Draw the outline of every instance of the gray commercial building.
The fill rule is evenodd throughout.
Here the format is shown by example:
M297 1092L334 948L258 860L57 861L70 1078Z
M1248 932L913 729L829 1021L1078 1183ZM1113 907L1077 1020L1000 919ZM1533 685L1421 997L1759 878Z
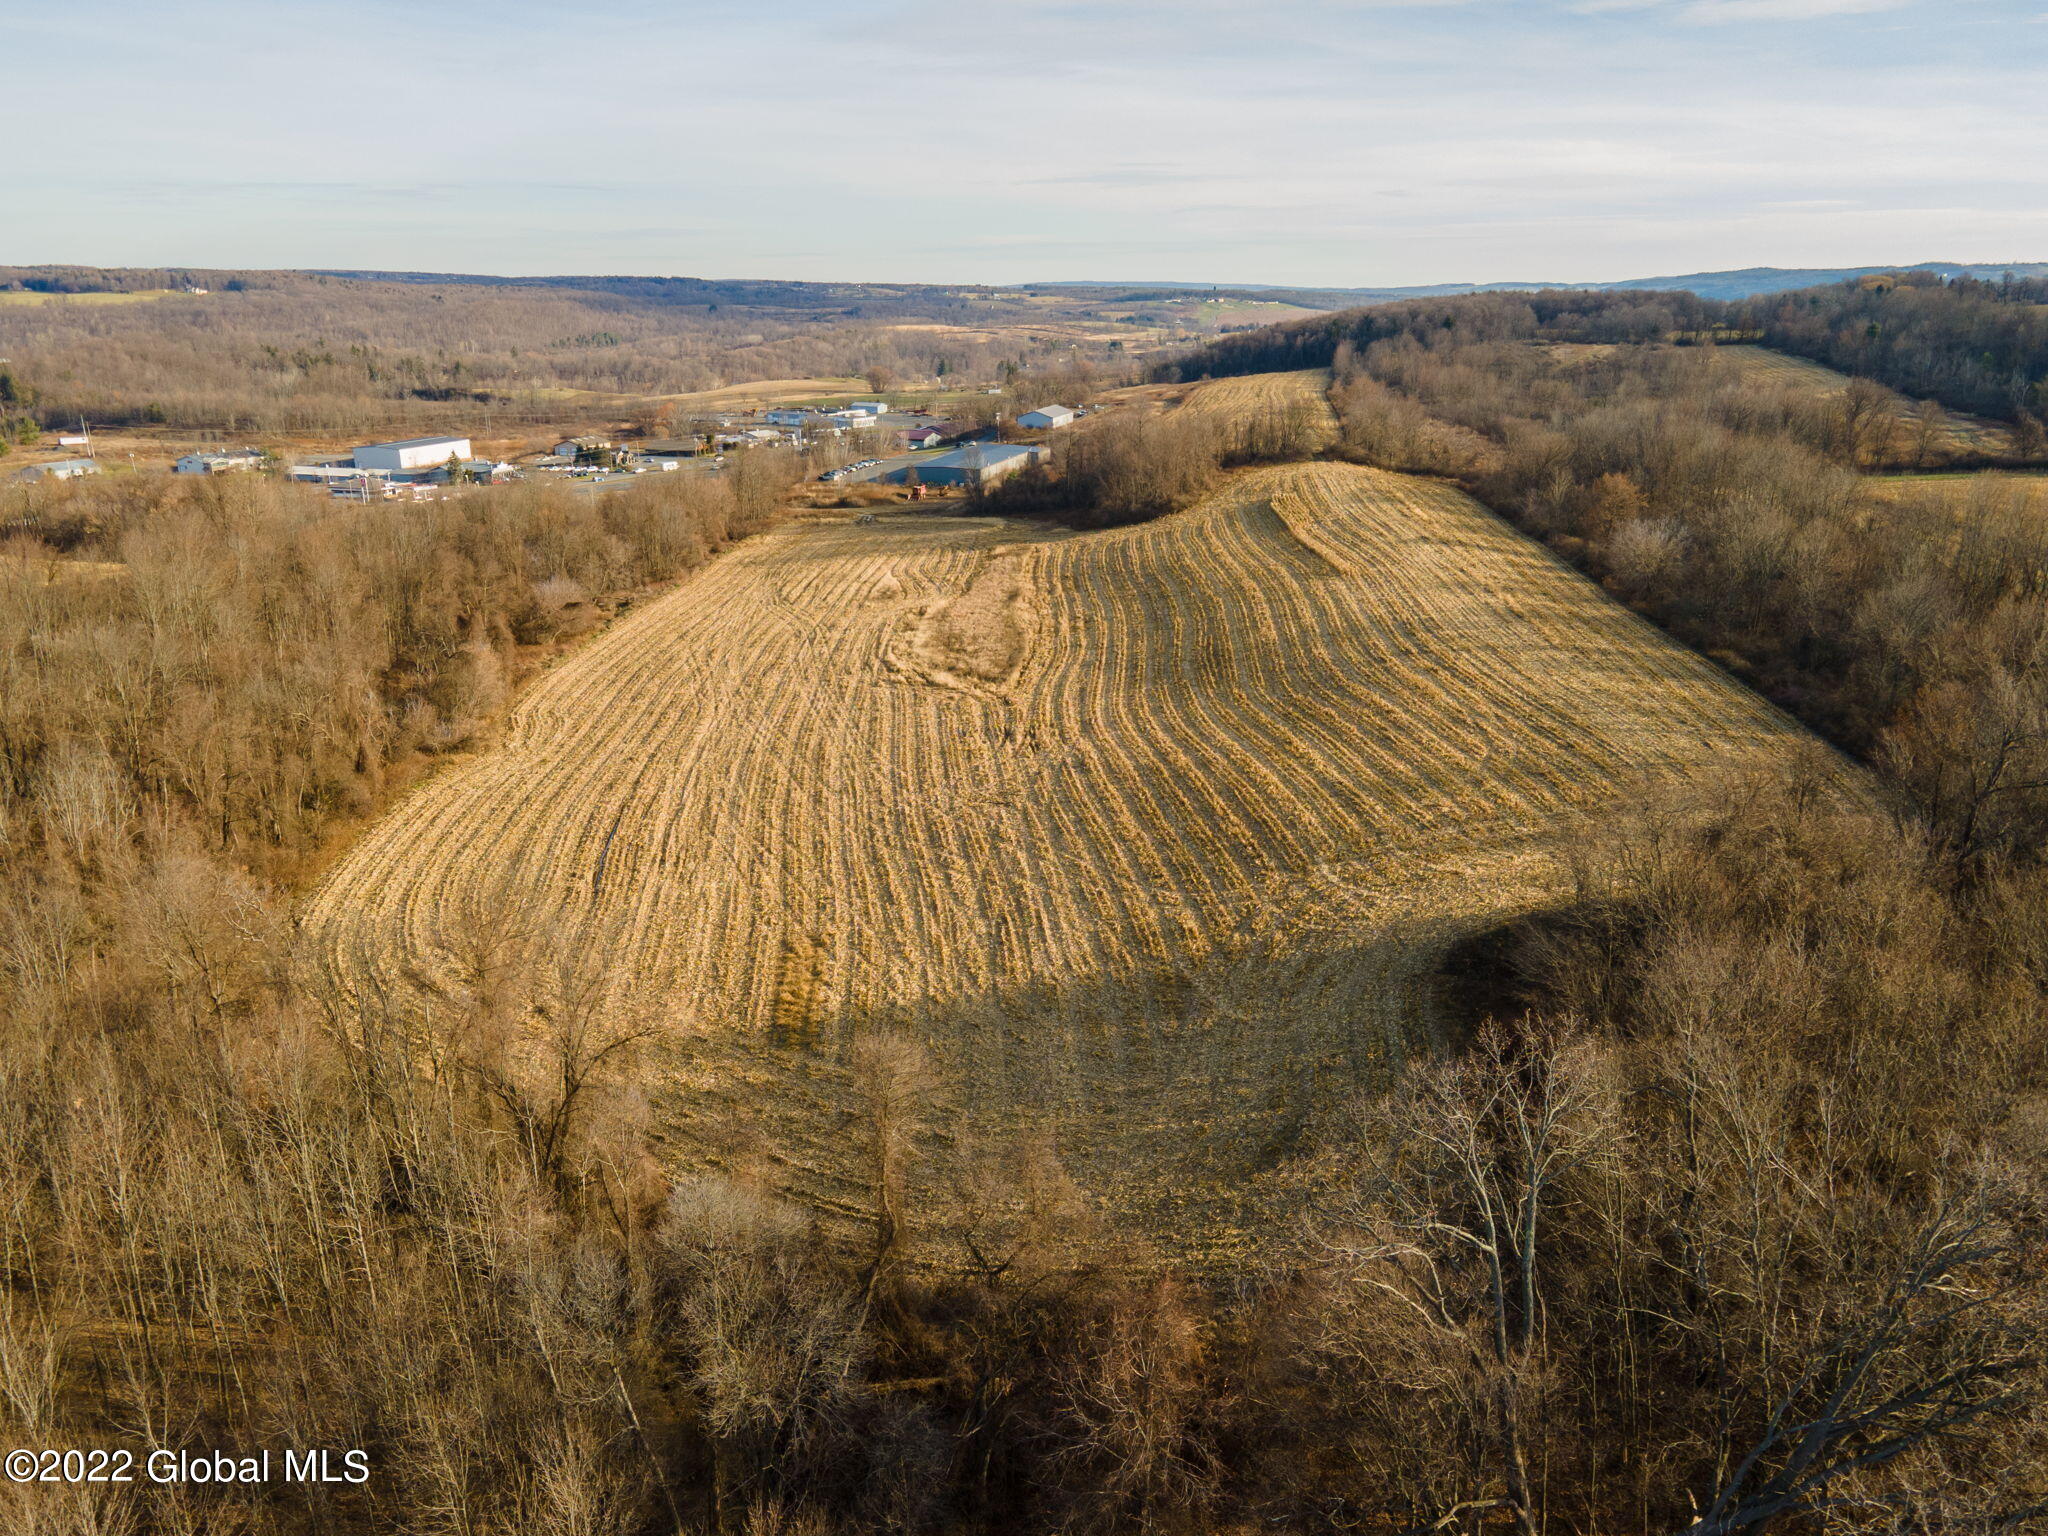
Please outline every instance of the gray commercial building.
M972 443L956 450L888 471L879 478L894 483L907 483L914 477L919 484L938 486L988 487L1045 458L1045 448L1031 445Z

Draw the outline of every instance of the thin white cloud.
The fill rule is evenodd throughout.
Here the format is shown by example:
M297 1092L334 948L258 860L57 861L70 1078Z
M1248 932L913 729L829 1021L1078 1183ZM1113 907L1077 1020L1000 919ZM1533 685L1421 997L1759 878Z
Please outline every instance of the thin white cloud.
M1807 20L1876 13L1902 9L1913 0L1692 0L1681 13L1686 21L1705 24L1784 20Z
M2048 65L2010 39L2042 0L1620 0L1262 1L1254 28L1244 0L1045 0L1015 49L975 27L931 27L910 0L790 0L771 11L736 0L620 0L636 16L635 44L590 77L562 64L549 0L454 0L405 12L402 0L189 0L172 11L137 0L69 0L64 23L31 20L7 34L19 64L0 96L0 141L65 123L77 164L122 167L119 183L51 163L15 168L4 238L15 259L496 271L654 271L818 278L1040 280L1056 276L1363 282L1617 277L1753 265L1855 265L2048 253L2048 160L1981 152L2037 134ZM917 112L877 118L876 91L914 80ZM347 22L406 14L414 47L391 54L387 29ZM345 92L345 120L308 108L309 81ZM1898 25L1912 26L1913 91L1898 91ZM1781 46L1804 18L1828 47ZM1519 61L1513 72L1471 73L1480 53ZM80 16L103 42L76 54Z

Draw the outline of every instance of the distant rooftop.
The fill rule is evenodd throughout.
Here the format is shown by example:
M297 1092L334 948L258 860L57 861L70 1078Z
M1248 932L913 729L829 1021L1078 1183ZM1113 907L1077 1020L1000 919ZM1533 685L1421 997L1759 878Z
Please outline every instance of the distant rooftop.
M370 448L401 449L467 442L467 438L460 436L437 435L412 439L365 444L359 446Z

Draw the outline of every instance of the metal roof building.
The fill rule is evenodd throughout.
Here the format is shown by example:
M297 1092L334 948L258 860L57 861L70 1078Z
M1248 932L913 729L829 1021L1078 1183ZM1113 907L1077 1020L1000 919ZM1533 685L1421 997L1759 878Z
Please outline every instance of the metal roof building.
M878 478L894 483L907 483L913 475L920 484L984 487L997 483L1045 457L1046 450L1039 446L989 443L974 443L927 460L890 470Z
M360 446L353 450L353 464L356 469L399 471L436 467L452 459L466 461L472 458L471 442L467 437L426 437Z
M1076 419L1077 413L1071 408L1055 404L1024 413L1016 419L1020 427L1036 429L1048 429L1066 426Z
M175 463L175 472L182 474L207 474L260 468L264 462L263 456L254 450L218 450L193 452L180 458Z
M31 481L45 479L66 479L100 473L100 468L96 461L85 459L60 461L27 467L16 472L14 478L19 481Z

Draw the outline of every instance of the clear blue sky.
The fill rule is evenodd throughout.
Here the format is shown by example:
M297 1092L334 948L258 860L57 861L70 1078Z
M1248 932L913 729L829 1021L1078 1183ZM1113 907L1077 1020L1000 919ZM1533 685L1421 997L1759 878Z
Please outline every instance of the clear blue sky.
M13 8L0 27L0 141L11 145L0 223L0 261L988 281L1078 278L1356 284L1513 279L1607 279L1739 266L2048 259L2048 0L1023 0L1007 5L603 0L577 8L522 0L70 0Z

